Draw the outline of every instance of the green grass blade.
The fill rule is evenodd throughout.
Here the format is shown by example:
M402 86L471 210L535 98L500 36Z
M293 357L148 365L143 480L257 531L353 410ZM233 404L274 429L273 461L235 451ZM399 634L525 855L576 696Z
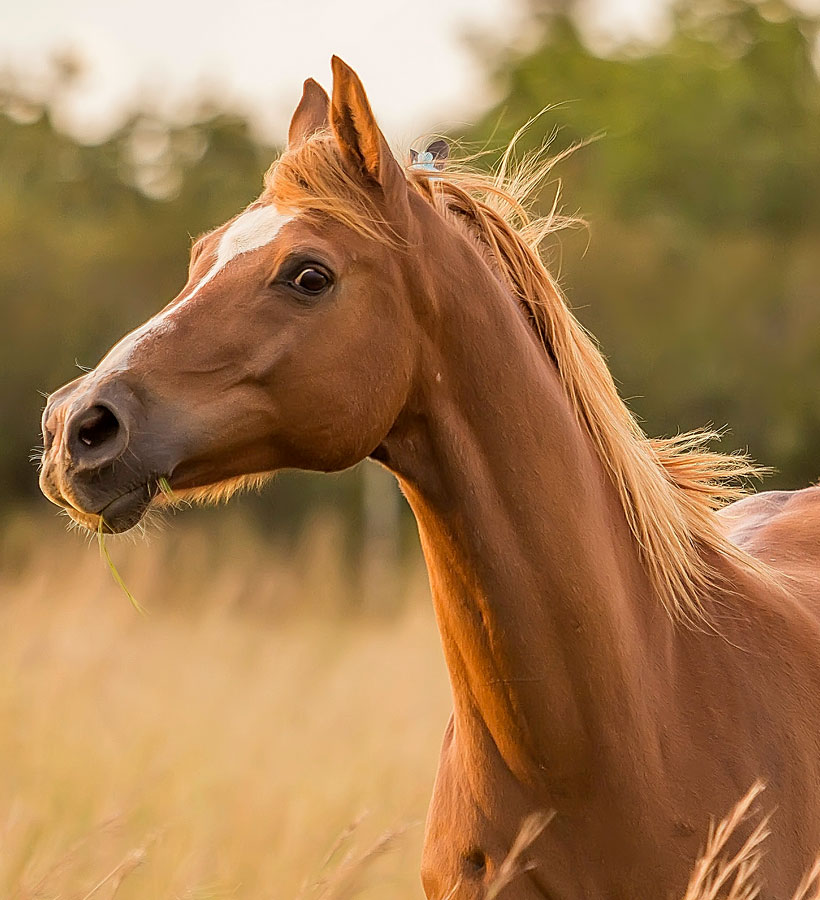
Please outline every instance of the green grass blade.
M104 519L100 515L98 530L98 542L101 554L108 566L115 581L127 597L134 608L141 615L146 616L147 612L129 590L114 563L110 555L106 545L106 536L103 530L104 524Z
M165 497L169 502L174 504L177 503L177 499L166 477L161 475L158 480L158 484L159 488Z

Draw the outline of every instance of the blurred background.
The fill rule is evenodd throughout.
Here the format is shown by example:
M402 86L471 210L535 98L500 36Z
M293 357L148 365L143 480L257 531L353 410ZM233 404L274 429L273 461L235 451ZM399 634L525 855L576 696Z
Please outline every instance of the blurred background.
M313 897L420 896L415 873L423 818L449 702L412 519L390 478L369 463L335 477L284 472L262 495L235 500L227 510L186 510L146 538L110 541L110 552L150 617L137 618L96 553L40 496L30 455L36 447L42 396L96 362L110 345L172 298L184 283L191 238L227 219L259 193L263 173L280 147L305 76L329 84L329 54L338 53L360 72L386 134L399 153L421 132L441 131L494 159L518 127L548 105L520 145L529 150L551 137L555 150L596 137L559 166L564 212L583 214L590 227L564 234L548 253L577 315L599 339L627 402L654 436L711 423L729 427L724 449L744 448L775 471L767 486L798 487L820 478L820 0L541 0L447 0L425 3L237 0L227 6L147 0L137 7L94 0L5 2L0 9L0 359L0 833L0 894L7 897ZM555 183L546 186L542 205L552 205Z

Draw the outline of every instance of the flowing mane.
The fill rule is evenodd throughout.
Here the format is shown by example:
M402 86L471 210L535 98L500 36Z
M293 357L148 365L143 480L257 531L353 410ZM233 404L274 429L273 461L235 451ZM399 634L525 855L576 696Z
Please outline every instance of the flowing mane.
M449 164L446 172L432 172L408 166L406 174L410 185L448 221L468 233L481 249L487 262L516 298L556 366L565 391L617 489L628 522L653 585L669 615L694 623L705 621L702 597L724 580L717 561L730 560L768 576L767 568L731 543L716 510L746 494L745 483L762 472L745 454L716 454L707 445L719 436L715 430L699 430L661 439L649 439L619 395L611 374L594 340L574 316L559 287L541 258L540 247L547 236L579 220L560 216L556 201L547 216L531 216L530 204L556 160L539 153L513 163L515 138L492 175ZM326 214L373 238L400 247L402 243L359 182L347 172L331 134L320 131L295 150L286 151L270 168L265 179L266 195L282 208Z

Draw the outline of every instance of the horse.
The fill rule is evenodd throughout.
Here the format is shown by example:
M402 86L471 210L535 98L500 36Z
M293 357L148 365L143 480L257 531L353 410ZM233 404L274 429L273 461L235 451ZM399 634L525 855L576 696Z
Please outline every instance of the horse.
M621 400L601 353L574 316L537 249L557 217L529 218L521 202L535 175L503 165L495 177L461 171L437 150L402 165L387 146L356 72L334 56L332 97L310 78L290 123L287 147L266 174L261 195L238 215L194 242L185 288L165 308L119 341L93 369L50 395L43 414L42 491L81 525L114 533L130 529L170 488L179 497L214 500L281 468L339 471L370 457L395 475L416 517L453 697L426 825L420 878L429 900L641 898L680 896L711 822L761 779L774 833L760 870L766 898L790 895L820 845L820 488L742 496L738 481L754 471L746 458L710 451L708 432L649 440ZM521 870L497 887L523 823L545 817L530 833Z

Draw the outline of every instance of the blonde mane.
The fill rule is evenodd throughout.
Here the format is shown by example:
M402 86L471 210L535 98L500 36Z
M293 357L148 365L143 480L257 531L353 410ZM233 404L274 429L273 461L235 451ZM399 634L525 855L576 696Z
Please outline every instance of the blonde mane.
M713 430L700 430L662 439L649 439L621 399L605 361L593 339L575 317L539 254L545 237L579 220L558 215L557 198L547 216L530 216L529 207L557 158L547 159L542 151L513 164L515 137L492 175L461 166L448 165L446 173L407 168L408 183L449 221L461 225L486 252L494 269L520 304L557 368L568 398L617 489L630 528L655 591L671 616L694 623L705 622L704 597L727 581L716 561L731 560L767 576L767 568L731 543L716 510L746 494L744 483L762 473L745 454L715 454L707 445L719 435ZM283 153L265 176L267 196L285 208L327 214L375 240L386 241L401 249L401 242L368 194L344 166L332 136L319 132L297 149Z

